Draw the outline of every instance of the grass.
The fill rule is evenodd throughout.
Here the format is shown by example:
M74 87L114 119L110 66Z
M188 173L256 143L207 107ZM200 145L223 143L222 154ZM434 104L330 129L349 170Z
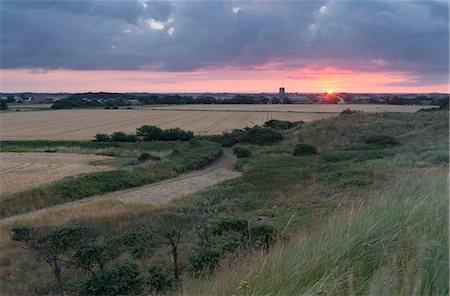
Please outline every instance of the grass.
M71 207L71 211L56 208L24 221L32 225L61 224L76 220L93 225L102 234L121 233L147 225L167 210L193 215L194 219L209 221L223 217L244 219L251 225L263 222L275 227L279 233L279 241L268 253L259 251L255 255L229 253L222 262L221 270L211 276L193 278L184 273L181 293L189 295L268 295L326 294L331 295L354 294L439 294L448 292L447 219L447 192L448 140L443 135L448 132L448 115L441 112L429 112L430 116L411 114L359 114L304 124L301 128L286 133L287 140L270 146L248 145L252 156L238 160L236 165L243 175L158 208L146 203L133 204L116 201L102 201ZM7 239L8 226L3 224L1 246L3 253L0 259L2 293L8 294L26 294L51 282L49 271L33 259L29 254ZM217 145L204 147L195 141L184 149L177 147L161 147L160 151L165 154L161 169L178 173L202 163L203 154L220 149ZM361 143L361 136L369 131L387 133L400 139L402 146L383 149ZM179 249L179 259L182 269L186 270L188 257L197 242L195 225L183 232ZM142 271L155 264L170 266L169 249L159 246L152 257L139 262ZM7 149L66 149L57 141L44 142L29 141L25 148L8 140ZM320 155L293 157L292 152L297 143L319 144ZM122 157L130 150L143 151L132 143L128 146L114 147ZM83 149L105 149L109 147L91 146ZM67 275L75 279L78 272L72 271ZM355 134L349 133L348 129L355 129ZM401 125L386 129L396 123ZM361 126L351 126L359 122Z
M215 277L186 284L186 294L191 295L371 295L447 295L449 291L448 282L449 273L448 266L448 181L445 172L428 171L424 174L414 175L398 180L395 187L373 194L360 206L336 215L323 225L320 230L309 233L300 233L287 245L281 244L268 255L258 256L234 268L226 269Z
M99 194L143 185L174 177L181 173L198 168L205 165L219 156L223 152L217 143L196 141L197 142L185 143L180 142L169 144L162 144L163 148L170 146L179 148L178 153L170 155L163 162L152 162L139 165L123 167L112 171L88 173L68 177L30 189L6 195L0 200L0 217L6 217L27 212L76 200ZM12 147L23 147L27 149L31 147L48 147L48 142L43 146L39 146L33 143L25 143L21 146L17 143ZM142 145L148 149L152 145ZM159 144L152 143L153 147Z

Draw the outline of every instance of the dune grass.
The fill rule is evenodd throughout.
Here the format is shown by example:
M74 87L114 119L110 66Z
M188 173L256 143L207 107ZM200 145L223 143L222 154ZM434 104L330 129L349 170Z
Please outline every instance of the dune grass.
M398 180L395 186L372 195L370 199L358 207L332 217L320 231L298 234L289 245L280 245L267 256L261 256L220 273L214 278L192 281L186 284L186 294L193 295L369 295L447 295L449 291L448 248L448 179L445 171L427 170L418 175L417 174Z

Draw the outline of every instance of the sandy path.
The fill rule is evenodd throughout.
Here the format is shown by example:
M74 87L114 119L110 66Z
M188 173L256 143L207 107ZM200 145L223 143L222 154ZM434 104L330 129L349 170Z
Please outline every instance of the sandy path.
M66 210L71 207L76 207L83 203L86 207L91 202L97 201L101 199L118 200L125 202L147 202L158 205L166 203L180 197L194 193L218 183L242 175L234 169L236 158L231 152L225 151L223 156L202 169L187 173L175 178L135 188L118 191L94 196L84 199L51 207L2 219L0 221L0 225L23 219L35 218L42 214L46 214L63 209Z

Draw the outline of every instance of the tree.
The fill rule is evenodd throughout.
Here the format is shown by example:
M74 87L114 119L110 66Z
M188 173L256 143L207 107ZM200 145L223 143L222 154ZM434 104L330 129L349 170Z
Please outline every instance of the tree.
M15 99L14 95L8 95L6 101L8 103L15 103Z
M156 231L162 238L164 243L169 245L171 250L173 268L172 266L173 277L179 282L179 277L180 273L178 259L178 246L180 242L182 232L189 228L191 220L188 216L180 213L172 212L166 212L161 214L157 218L157 224Z
M7 102L5 100L1 99L0 102L0 110L7 110L9 108Z
M71 253L82 240L84 236L82 227L78 225L67 225L55 227L46 227L39 229L34 229L31 227L24 225L14 226L11 233L11 240L19 242L26 248L34 252L48 264L51 268L57 284L60 295L64 295L64 281L62 275L62 265L70 263Z

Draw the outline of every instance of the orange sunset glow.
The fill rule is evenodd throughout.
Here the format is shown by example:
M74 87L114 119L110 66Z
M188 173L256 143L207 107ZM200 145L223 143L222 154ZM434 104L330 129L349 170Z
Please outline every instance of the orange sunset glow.
M330 86L326 93L331 94L335 92L430 92L434 91L445 92L449 89L447 84L437 84L422 86L390 86L389 83L403 83L407 85L416 81L415 77L404 73L392 72L382 73L360 72L332 70L314 70L310 69L278 70L267 68L263 71L248 69L244 70L228 68L227 69L201 70L190 72L166 72L97 70L93 71L55 70L36 72L24 69L16 70L4 70L0 72L1 89L6 92L13 92L18 90L38 92L59 92L64 85L64 91L73 92L98 91L132 92L275 92L280 85L285 85L289 92L313 92L322 93L325 85Z

